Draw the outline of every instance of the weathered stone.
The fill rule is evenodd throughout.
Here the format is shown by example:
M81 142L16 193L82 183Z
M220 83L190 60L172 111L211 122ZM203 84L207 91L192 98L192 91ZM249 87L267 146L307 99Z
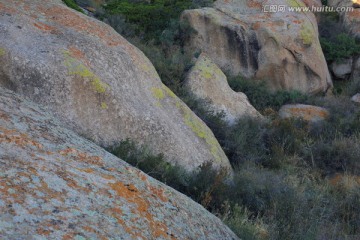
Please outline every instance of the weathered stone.
M93 143L66 129L45 110L7 90L0 89L0 162L1 166L0 177L0 239L215 239L238 239L218 218L208 212L201 206L182 194L157 181L112 155Z
M156 153L164 153L166 159L191 170L209 160L216 167L230 168L230 164L223 151L211 131L177 96L161 83L159 76L151 63L142 52L125 40L106 24L77 12L65 6L61 0L2 0L0 4L0 86L9 88L31 99L37 103L45 105L69 128L103 146L110 146L128 138L140 144L145 144Z
M271 90L283 89L290 90L297 90L307 93L325 92L333 86L328 69L318 38L317 20L312 12L288 12L290 11L272 13L263 11L263 6L277 5L290 6L306 6L303 2L296 0L252 0L248 1L228 0L217 0L214 8L207 8L183 11L182 21L187 22L195 30L186 45L191 49L199 49L204 52L225 72L235 75L239 74L247 78L261 79L267 82Z
M337 78L341 79L345 79L349 77L352 71L353 59L351 58L347 59L345 59L339 62L334 61L331 65L331 70L335 76Z
M351 81L355 81L360 82L360 56L356 57L358 58L354 58L354 62L352 71L351 76Z
M328 5L333 7L335 8L340 7L342 11L339 12L340 16L340 20L342 23L347 32L349 32L355 37L360 39L360 1L358 0L329 0ZM345 9L348 7L350 9Z
M223 72L205 54L201 54L194 66L189 73L185 85L195 97L202 100L207 104L208 108L212 110L216 113L224 113L225 120L230 124L234 124L237 119L245 116L258 118L262 116L258 112L249 102L246 95L240 92L238 93L232 90L228 84L227 79Z
M354 95L351 99L353 102L360 103L360 93L358 93Z
M329 117L329 112L324 108L310 105L298 104L289 104L281 107L279 111L279 116L284 119L291 118L299 118L303 120L311 122L315 122L324 120Z

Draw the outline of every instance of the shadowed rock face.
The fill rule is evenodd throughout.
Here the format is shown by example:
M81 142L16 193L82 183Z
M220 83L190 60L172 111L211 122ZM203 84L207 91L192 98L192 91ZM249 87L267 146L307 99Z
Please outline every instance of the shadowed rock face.
M41 104L46 105L69 128L103 146L110 146L128 138L140 144L146 144L157 153L164 153L167 160L181 165L190 170L207 161L211 161L215 167L231 168L229 162L210 129L179 99L166 87L161 82L153 66L144 54L119 35L109 26L66 7L60 0L1 0L0 5L0 86L6 87Z
M195 97L204 101L209 109L213 110L216 113L223 113L226 121L230 124L234 124L239 118L244 117L262 118L261 114L249 103L247 96L243 93L233 91L228 84L227 79L223 72L219 69L217 65L212 62L205 54L201 54L197 60L195 66L190 71L186 80L185 85Z
M353 11L344 11L340 12L340 19L345 29L349 32L355 37L359 39L360 39L360 1L358 0L329 0L328 3L329 6L338 7L353 7Z
M191 49L199 49L204 52L225 72L235 75L241 75L247 78L263 79L273 91L279 89L298 90L307 93L325 92L332 87L332 82L318 38L318 32L316 18L312 13L278 12L274 13L264 13L261 8L266 5L305 6L302 1L270 0L249 1L229 0L217 0L214 8L207 8L183 11L182 20L188 23L195 30L186 45ZM318 5L318 1L308 1L306 5Z
M59 122L43 109L34 104L23 99L11 91L0 89L0 235L2 239L143 239L238 239L235 235L218 219L192 200L148 176L105 151L91 142L60 126Z

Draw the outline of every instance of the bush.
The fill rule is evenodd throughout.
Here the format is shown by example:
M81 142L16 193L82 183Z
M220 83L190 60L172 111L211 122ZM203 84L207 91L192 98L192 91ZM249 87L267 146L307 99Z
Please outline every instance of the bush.
M69 7L73 9L82 13L84 13L82 9L78 6L74 0L63 0L64 3Z
M164 156L161 154L154 155L148 148L144 147L137 147L135 143L129 140L123 141L117 146L109 150L113 153L113 154L127 162L137 168L141 169L142 171L158 180L163 182L177 189L181 189L185 185L186 185L185 181L188 177L185 170L179 166L174 166L170 164L164 160Z
M329 61L335 61L339 62L343 59L349 58L357 54L360 54L360 45L356 40L356 39L344 33L341 33L335 37L335 39L320 38L320 42L326 59Z
M271 92L267 86L265 82L261 81L261 82L254 80L247 80L239 76L237 77L229 77L229 85L233 90L238 92L242 92L247 95L250 102L258 111L263 111L267 108L272 108L277 111L282 105L290 103L300 103L306 101L307 96L297 91L291 91L279 90L275 92Z
M195 6L191 0L153 0L149 1L141 0L137 1L133 0L115 0L117 1L112 1L105 6L105 8L108 14L119 14L123 15L127 23L134 24L136 27L136 36L143 35L146 41L153 39L158 40L163 33L163 31L171 26L172 22L176 21L178 22L180 15L183 10L195 7ZM208 1L202 0L200 1L196 1L196 6L200 7L205 5L209 5Z

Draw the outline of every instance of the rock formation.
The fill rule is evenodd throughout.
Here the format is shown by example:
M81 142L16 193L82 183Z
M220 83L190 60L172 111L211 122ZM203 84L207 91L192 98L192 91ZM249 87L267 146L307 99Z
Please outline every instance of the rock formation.
M93 143L62 127L59 122L43 109L8 90L0 89L0 162L1 166L0 179L0 239L215 239L238 239L222 222L199 205L180 193L155 180L107 152Z
M227 79L223 72L219 69L217 65L213 63L211 59L204 54L201 54L194 66L190 71L187 77L185 84L193 95L197 98L203 100L209 109L213 110L216 113L223 113L226 121L230 124L234 124L237 119L248 116L257 118L262 116L258 112L249 102L246 95L240 92L238 93L232 90L228 84Z
M225 72L235 75L241 75L247 78L261 79L267 82L271 89L299 90L305 93L312 93L325 92L332 87L332 82L318 38L318 31L316 19L312 12L289 12L287 7L306 6L301 0L251 0L247 1L231 0L217 0L214 8L205 8L185 11L182 15L182 21L187 23L195 30L187 42L188 47L198 49L205 53ZM270 13L269 5L285 6L284 12L280 11Z
M162 84L156 70L144 54L119 35L109 26L97 20L88 17L65 6L61 0L1 0L0 5L0 86L8 88L40 104L45 105L68 127L98 144L105 146L110 146L128 138L139 144L145 144L156 153L164 153L167 160L177 163L191 170L205 162L210 161L217 167L231 168L229 162L210 129L172 92Z
M279 116L284 119L289 118L299 118L303 120L311 122L315 122L324 120L329 117L329 112L324 108L310 105L298 104L289 104L281 107L279 111Z
M339 12L340 16L340 20L342 23L344 28L348 31L355 37L360 39L360 1L358 0L329 0L328 3L329 6L336 8L338 7L343 8L343 11ZM351 7L354 9L351 11L345 11L346 7Z
M353 59L351 58L348 59L343 59L342 61L338 62L334 61L331 65L331 70L335 77L339 79L348 79L352 71L353 65Z

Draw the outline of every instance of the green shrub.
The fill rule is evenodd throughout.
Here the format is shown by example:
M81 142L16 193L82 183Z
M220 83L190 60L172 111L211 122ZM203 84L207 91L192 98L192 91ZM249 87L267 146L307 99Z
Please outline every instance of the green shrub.
M84 13L82 9L78 6L74 0L63 0L64 3L69 7L73 9L82 13Z
M154 39L158 39L162 34L164 30L170 26L172 21L176 20L178 21L180 15L183 10L191 8L193 5L191 0L156 0L148 1L118 0L114 0L107 4L105 8L108 14L120 14L124 16L127 22L136 25L136 35L143 34L146 40Z
M237 77L229 77L229 85L233 90L238 92L242 92L246 94L251 104L259 111L263 111L267 108L272 108L277 111L282 105L290 103L300 103L306 101L307 96L297 91L290 91L280 90L275 92L271 92L264 81L247 80L239 76Z
M164 160L164 156L161 154L154 155L148 148L144 147L139 147L133 142L129 140L121 141L120 144L110 150L113 154L120 158L124 160L135 167L141 169L142 171L158 180L163 182L177 189L180 189L186 184L185 181L188 177L185 170L179 166L175 166L170 164Z
M356 39L344 33L341 33L335 37L335 39L320 38L320 42L326 59L329 61L336 61L338 62L342 60L353 56L357 54L360 54L360 45L356 40Z

